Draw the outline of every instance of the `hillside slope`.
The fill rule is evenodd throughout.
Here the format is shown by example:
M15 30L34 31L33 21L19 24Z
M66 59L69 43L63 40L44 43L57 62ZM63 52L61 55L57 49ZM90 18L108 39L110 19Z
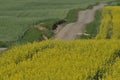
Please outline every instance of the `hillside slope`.
M89 5L94 4L98 2L105 1L103 0L90 0L92 1L86 0L68 0L59 0L61 1L55 0L19 0L0 0L0 41L15 41L22 37L26 31L30 28L39 23L41 23L41 21L52 19L58 19L56 20L64 19L68 13L70 11L68 10L79 8L85 8ZM111 1L109 0L104 0L107 1Z

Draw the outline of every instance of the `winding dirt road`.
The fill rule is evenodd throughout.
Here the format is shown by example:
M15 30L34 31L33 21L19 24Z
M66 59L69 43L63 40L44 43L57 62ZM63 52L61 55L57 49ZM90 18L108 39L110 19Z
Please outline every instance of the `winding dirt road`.
M95 12L100 9L104 7L106 5L104 4L100 4L95 6L91 9L87 9L87 10L80 11L78 15L78 19L77 22L72 23L68 24L55 35L55 38L62 40L72 40L76 39L77 34L79 33L83 33L83 31L85 27L85 25L93 21L94 19Z

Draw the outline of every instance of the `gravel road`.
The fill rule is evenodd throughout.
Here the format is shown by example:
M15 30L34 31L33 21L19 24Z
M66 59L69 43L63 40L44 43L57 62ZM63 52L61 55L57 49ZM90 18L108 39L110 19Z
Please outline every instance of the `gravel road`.
M79 33L83 33L86 23L87 24L93 21L94 19L95 12L100 9L104 7L106 5L104 4L100 4L95 6L91 9L87 9L87 10L80 11L78 15L78 19L77 22L67 24L67 25L58 32L55 36L55 38L62 40L72 40L76 39L77 34Z

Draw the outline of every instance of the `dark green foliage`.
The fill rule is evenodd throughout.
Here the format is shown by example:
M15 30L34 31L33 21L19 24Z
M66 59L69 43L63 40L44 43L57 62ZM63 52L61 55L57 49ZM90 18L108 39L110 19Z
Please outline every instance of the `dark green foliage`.
M22 38L19 40L23 42L28 42L26 41L30 42L39 40L43 40L41 38L42 36L42 32L35 28L31 28L27 31L26 32Z
M52 29L52 25L56 22L60 20L58 19L47 19L49 20L44 20L37 23L37 24L41 23L41 27L42 26L50 30Z
M0 41L0 47L7 47L9 45L5 42Z
M52 37L53 36L53 32L49 30L43 31L41 31L36 28L31 27L33 28L31 28L27 31L26 32L23 36L24 37L22 37L17 41L13 44L21 44L31 42L37 41L41 41L44 40L43 35L44 35L48 38Z

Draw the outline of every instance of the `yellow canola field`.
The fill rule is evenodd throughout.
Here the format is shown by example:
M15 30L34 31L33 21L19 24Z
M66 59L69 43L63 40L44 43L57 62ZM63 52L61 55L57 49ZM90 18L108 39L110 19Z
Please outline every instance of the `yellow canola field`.
M97 72L100 70L104 69L107 60L109 62L110 58L115 55L115 52L120 50L120 41L118 40L80 40L68 41L50 40L46 40L48 41L39 42L29 43L25 45L14 47L11 49L2 53L0 56L0 80L94 80L95 78L96 77L101 80L100 77L101 76L96 76ZM120 71L119 68L114 67L118 70L116 71ZM115 62L111 62L109 63L106 64L111 64ZM103 78L108 78L104 76L103 76ZM105 75L105 73L102 74ZM104 79L107 80L109 79Z
M117 58L116 61L112 67L111 66L109 71L107 71L106 75L105 80L120 80L120 58Z
M120 39L120 6L106 6L106 7L102 9L102 19L100 27L100 30L96 38L99 39Z

